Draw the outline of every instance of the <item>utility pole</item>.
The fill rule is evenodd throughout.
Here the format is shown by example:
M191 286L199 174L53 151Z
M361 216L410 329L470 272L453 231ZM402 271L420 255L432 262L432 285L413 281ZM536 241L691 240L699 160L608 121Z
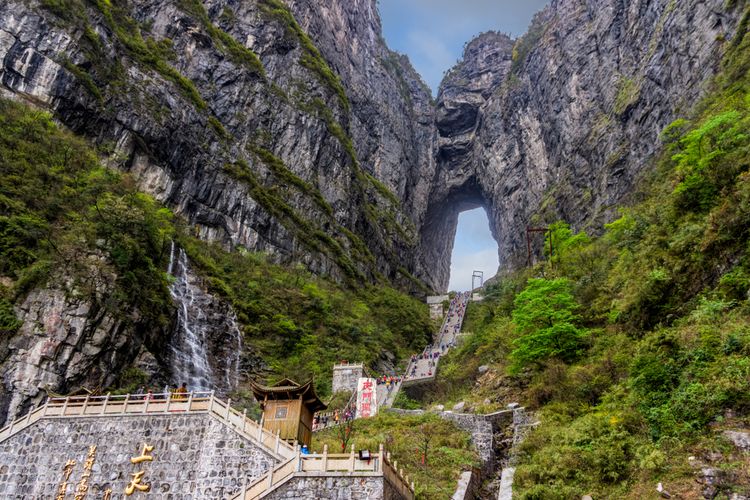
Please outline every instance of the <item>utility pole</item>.
M483 286L483 271L475 271L477 270L473 271L472 280L472 288L471 293L473 294L475 289L480 288ZM479 285L477 288L475 285L475 280L479 280Z

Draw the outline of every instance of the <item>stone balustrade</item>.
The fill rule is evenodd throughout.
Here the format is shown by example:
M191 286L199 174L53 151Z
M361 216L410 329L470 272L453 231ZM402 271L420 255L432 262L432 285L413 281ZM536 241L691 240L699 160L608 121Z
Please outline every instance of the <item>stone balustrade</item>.
M381 477L385 480L382 489L390 489L397 494L396 498L414 499L414 485L402 471L397 468L397 462L391 461L390 453L385 453L382 443L377 453L373 453L366 457L361 457L356 452L353 444L349 453L329 454L327 444L321 454L303 454L298 451L294 457L282 463L262 477L243 488L244 492L236 496L231 500L257 500L263 498L274 498L273 493L278 490L289 481L293 479L305 484L305 477L318 477L322 476L343 477Z
M51 397L47 402L23 416L16 418L0 430L0 443L42 419L103 416L112 417L135 415L151 415L183 413L205 413L222 420L245 437L257 443L280 459L288 459L294 455L294 448L275 434L263 429L261 424L247 417L246 412L240 412L231 407L231 399L225 402L215 397L214 392L192 392L181 394L170 393L160 394L130 394L122 395Z

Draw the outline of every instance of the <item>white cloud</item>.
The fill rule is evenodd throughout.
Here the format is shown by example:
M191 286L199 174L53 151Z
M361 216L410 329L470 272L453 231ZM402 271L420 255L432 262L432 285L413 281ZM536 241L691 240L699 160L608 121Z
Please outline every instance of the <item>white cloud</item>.
M499 266L497 249L486 249L473 253L455 256L451 266L451 276L449 286L449 290L462 291L470 290L472 282L472 275L475 270L484 272L484 280L488 279L496 274Z
M433 34L425 31L418 30L409 32L407 36L410 48L410 56L418 72L428 81L432 82L441 80L443 71L447 68L452 67L456 60L455 56L448 47L445 42Z

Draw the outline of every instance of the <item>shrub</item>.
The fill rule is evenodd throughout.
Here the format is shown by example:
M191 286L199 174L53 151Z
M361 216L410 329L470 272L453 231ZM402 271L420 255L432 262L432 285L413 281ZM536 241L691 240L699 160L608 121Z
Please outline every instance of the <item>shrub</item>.
M578 318L575 313L578 306L572 294L570 281L564 278L559 278L554 280L538 279L530 279L527 286L516 298L512 317L519 336L514 342L515 349L509 354L512 362L512 371L517 372L522 368L533 364L540 365L552 358L569 361L577 357L583 345L587 332L576 325Z

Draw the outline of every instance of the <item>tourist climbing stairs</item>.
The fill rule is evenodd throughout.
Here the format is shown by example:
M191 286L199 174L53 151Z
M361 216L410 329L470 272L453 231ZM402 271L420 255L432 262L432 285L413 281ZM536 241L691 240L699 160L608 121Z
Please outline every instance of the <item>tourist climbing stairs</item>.
M378 383L376 393L377 405L379 409L389 408L393 405L402 386L410 386L429 382L434 380L440 357L447 353L455 344L461 329L467 305L471 297L471 292L458 293L451 302L443 322L434 343L421 353L412 357L405 373L402 377L395 377L395 381L391 383ZM349 401L344 408L335 411L321 412L316 415L316 421L313 426L313 433L346 422L351 418L357 418L356 411L356 392L353 392Z
M413 356L403 377L403 381L399 388L430 382L435 378L440 358L446 354L455 345L462 326L466 308L471 296L470 292L456 294L451 303L435 342L418 355Z

